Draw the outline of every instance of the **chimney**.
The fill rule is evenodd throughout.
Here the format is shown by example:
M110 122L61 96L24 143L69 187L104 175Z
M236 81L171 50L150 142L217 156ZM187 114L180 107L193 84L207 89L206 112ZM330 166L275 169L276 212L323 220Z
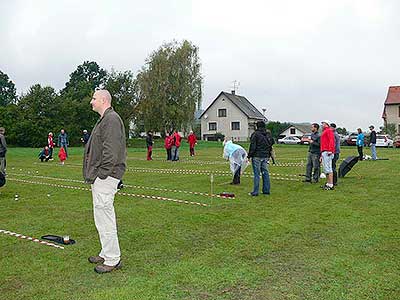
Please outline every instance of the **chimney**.
M233 95L235 95L235 90L232 90L231 93Z

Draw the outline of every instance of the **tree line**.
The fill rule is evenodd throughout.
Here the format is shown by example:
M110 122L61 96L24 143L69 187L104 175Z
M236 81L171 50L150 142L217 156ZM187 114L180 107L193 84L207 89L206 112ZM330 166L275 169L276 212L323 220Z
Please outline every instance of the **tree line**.
M150 130L164 132L168 129L175 128L182 129L192 127L194 120L194 111L201 106L202 80L200 69L199 48L188 41L179 42L175 41L163 44L160 48L151 53L143 66L136 75L131 71L106 70L93 61L85 61L70 74L64 88L58 91L50 86L43 86L39 83L31 86L27 92L18 96L14 83L5 73L0 70L0 127L5 127L7 140L10 145L33 147L43 147L47 142L47 132L53 132L56 138L60 130L64 128L68 134L71 146L79 144L83 129L91 130L98 118L98 114L92 111L90 103L93 92L97 89L102 88L109 90L113 98L113 107L120 115L124 122L127 135ZM129 129L131 121L135 124L133 131Z

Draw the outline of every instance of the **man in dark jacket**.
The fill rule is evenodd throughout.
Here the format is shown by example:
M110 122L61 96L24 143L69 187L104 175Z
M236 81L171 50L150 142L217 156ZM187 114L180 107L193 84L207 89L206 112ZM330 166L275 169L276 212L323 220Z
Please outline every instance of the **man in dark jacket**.
M114 197L117 191L118 186L122 178L126 168L126 146L125 127L119 115L115 112L111 106L111 94L106 90L99 90L94 93L91 101L92 109L100 114L100 118L95 125L88 142L85 147L83 167L83 175L86 183L91 183L95 224L99 235L102 249L98 255L89 257L89 262L98 264L95 268L96 273L105 273L121 268L121 254L118 239L116 219L114 208Z
M369 145L371 149L371 152L372 160L376 160L377 159L376 148L376 132L373 125L372 124L369 128L371 132L370 135Z
M339 160L340 154L340 137L336 129L336 127L337 127L335 123L331 123L330 126L334 135L335 145L335 153L332 162L333 178L333 182L334 186L337 186L338 175L336 167L337 161Z
M254 184L253 191L248 195L254 196L258 196L259 192L260 173L262 174L263 184L262 189L262 193L268 195L270 194L270 181L267 163L271 155L272 147L274 141L271 135L266 132L265 123L264 121L258 121L256 124L256 131L251 135L250 142L250 146L248 156L252 160L252 164L254 176Z
M7 145L6 140L4 136L5 132L5 128L4 127L0 127L0 173L4 175L4 176L6 175L5 171L6 167L6 159Z
M320 136L318 132L320 126L316 123L311 124L311 135L309 141L309 146L305 178L304 182L310 182L317 183L319 179L320 173Z
M81 142L85 145L86 145L90 137L90 133L88 133L88 132L85 128L83 131L82 139L81 137Z
M153 135L151 131L148 131L146 139L147 153L147 160L152 160L152 156L153 140Z

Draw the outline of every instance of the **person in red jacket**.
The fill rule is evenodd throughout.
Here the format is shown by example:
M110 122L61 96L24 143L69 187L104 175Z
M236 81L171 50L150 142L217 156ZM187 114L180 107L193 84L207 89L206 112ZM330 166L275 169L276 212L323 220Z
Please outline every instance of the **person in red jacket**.
M53 134L54 133L50 132L48 134L48 140L49 156L49 160L53 160L53 151L55 144L53 140Z
M171 132L167 131L165 139L165 143L164 144L167 154L167 161L173 160L172 159L172 157L171 150L173 142L173 138L170 133Z
M59 151L58 156L60 160L60 162L63 166L64 164L64 163L67 157L66 150L65 152L64 147L61 147Z
M323 130L320 139L320 144L321 156L320 160L323 165L324 172L327 176L327 181L325 185L321 187L325 190L334 190L333 181L333 176L332 161L334 157L335 151L335 140L333 132L330 127L330 121L325 120L320 123L322 123Z
M194 156L195 154L194 148L197 143L197 139L195 133L194 135L193 131L190 131L190 132L187 139L188 139L189 146L190 150L190 156Z
M179 148L181 144L181 140L182 138L179 134L177 130L175 128L173 135L172 155L172 161L178 161L179 159Z

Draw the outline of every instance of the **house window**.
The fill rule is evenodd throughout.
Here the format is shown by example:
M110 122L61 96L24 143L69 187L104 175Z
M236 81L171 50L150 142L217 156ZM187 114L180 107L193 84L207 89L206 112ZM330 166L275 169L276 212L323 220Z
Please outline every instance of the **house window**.
M398 108L398 115L400 118L400 105Z
M292 135L296 134L296 129L294 128L290 128L290 134Z
M218 109L218 117L226 117L227 116L227 112L226 109Z
M210 122L209 125L209 131L216 131L217 129L217 123L215 122Z
M240 122L231 122L231 130L240 130Z

